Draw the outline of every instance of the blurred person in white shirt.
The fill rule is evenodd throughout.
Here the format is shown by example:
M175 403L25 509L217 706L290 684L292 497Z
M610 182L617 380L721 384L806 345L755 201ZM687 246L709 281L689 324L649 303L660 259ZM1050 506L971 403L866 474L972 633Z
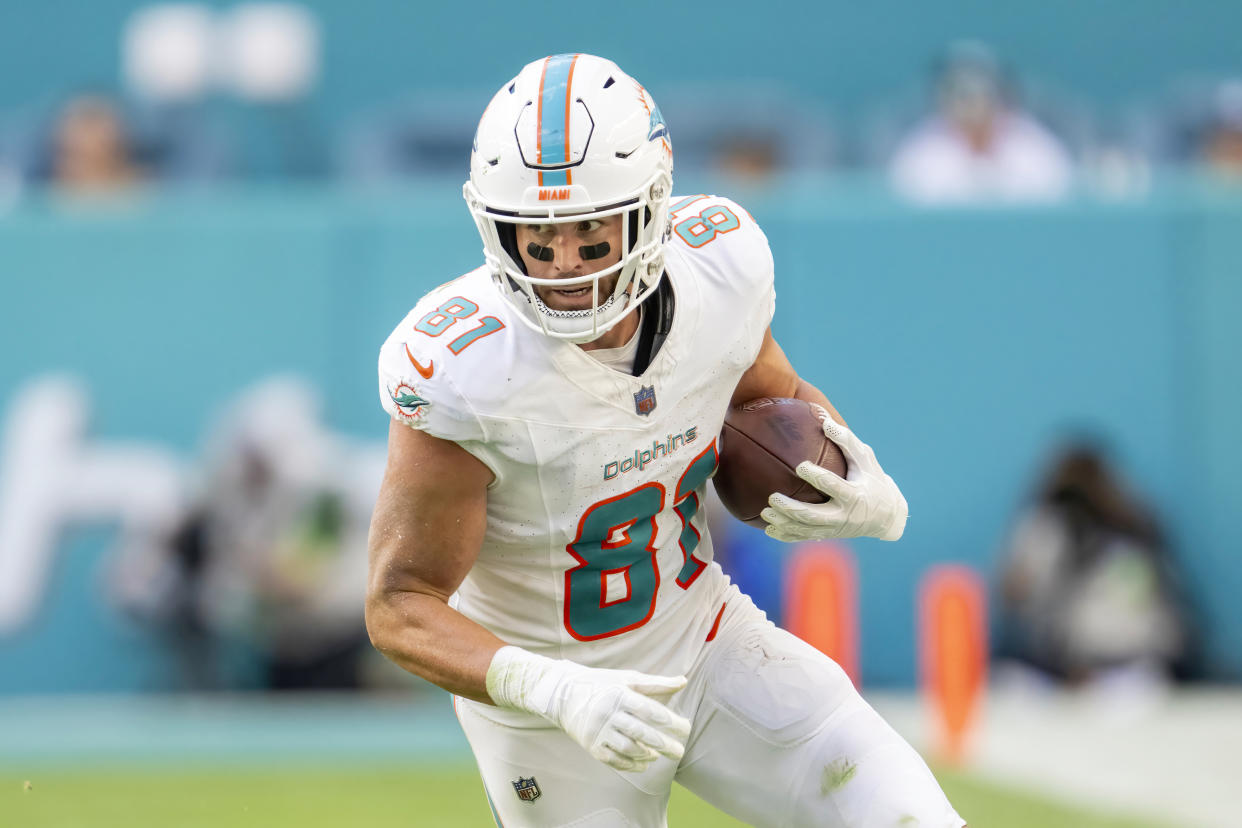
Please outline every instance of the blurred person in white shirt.
M1000 64L988 48L975 42L952 45L936 76L937 111L920 123L900 143L889 165L893 186L906 198L925 203L956 203L978 201L1051 201L1065 194L1070 184L1072 163L1066 148L1049 130L1017 106L1003 76Z

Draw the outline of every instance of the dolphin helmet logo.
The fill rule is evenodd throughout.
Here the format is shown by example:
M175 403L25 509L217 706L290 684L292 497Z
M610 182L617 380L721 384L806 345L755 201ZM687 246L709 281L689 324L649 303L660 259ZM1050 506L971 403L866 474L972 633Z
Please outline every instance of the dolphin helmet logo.
M648 141L652 141L660 138L668 139L668 130L661 112L658 105L654 105L651 110L649 118L649 124Z

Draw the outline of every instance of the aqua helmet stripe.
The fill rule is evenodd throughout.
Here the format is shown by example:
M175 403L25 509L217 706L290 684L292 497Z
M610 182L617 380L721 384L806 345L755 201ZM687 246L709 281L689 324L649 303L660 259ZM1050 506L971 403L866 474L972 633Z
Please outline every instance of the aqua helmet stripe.
M570 160L569 147L569 124L568 120L573 67L579 55L573 54L564 54L546 58L540 92L539 125L539 149L537 160L539 164L568 164ZM549 171L541 171L539 175L539 186L567 186L572 182L568 169Z

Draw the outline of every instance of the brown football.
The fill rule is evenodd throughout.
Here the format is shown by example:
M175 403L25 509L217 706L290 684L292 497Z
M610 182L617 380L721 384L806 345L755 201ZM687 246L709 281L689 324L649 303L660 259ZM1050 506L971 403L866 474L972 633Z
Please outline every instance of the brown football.
M714 478L716 491L727 510L735 517L759 529L767 525L758 515L768 504L769 495L778 492L805 502L826 503L827 497L797 476L794 470L799 463L808 460L844 478L846 471L846 460L839 447L824 436L817 406L799 399L766 397L753 400L728 410L721 436L719 467Z

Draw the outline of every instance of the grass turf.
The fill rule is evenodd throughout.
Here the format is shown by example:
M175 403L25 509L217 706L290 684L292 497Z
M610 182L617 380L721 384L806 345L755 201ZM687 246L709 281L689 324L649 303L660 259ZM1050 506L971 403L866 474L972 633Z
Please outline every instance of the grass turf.
M241 828L323 828L350 825L384 828L403 826L450 828L492 825L480 782L471 765L352 766L342 761L331 766L247 766L160 767L132 765L97 768L0 769L0 824L17 828L202 828L222 826ZM1077 828L1159 828L1159 824L1084 811L1036 796L1002 788L962 773L942 772L938 775L955 807L972 826L1002 828L1071 825ZM741 825L675 785L668 823L675 828L724 828Z

